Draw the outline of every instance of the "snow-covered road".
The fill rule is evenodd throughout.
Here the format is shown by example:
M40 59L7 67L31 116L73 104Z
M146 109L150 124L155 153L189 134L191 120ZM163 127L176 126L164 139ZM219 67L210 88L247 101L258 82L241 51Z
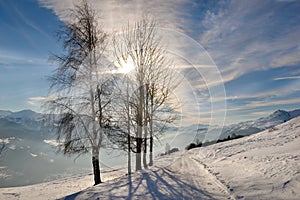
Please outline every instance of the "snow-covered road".
M156 167L136 173L132 175L109 181L109 182L96 186L70 196L66 199L98 199L96 198L105 199L235 199L228 191L227 188L205 169L205 167L201 164L187 155L183 154L182 156L170 165L163 167Z

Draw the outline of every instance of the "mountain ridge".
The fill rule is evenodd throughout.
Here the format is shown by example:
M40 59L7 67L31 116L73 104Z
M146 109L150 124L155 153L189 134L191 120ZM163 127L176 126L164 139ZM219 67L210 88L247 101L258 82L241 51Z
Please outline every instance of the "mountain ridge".
M207 124L194 124L189 126L177 128L178 127L170 127L170 129L168 130L177 131L188 133L196 133L195 140L197 139L201 141L206 140L219 139L223 139L233 135L243 135L241 136L250 135L256 133L260 131L265 130L299 116L300 116L300 109L297 109L289 111L279 109L265 117L262 117L254 120L250 120L229 125L222 127L216 125L210 126ZM0 120L7 120L11 122L22 124L24 127L29 128L43 127L45 118L48 114L43 114L33 111L29 109L25 109L20 111L14 112L7 110L0 110ZM208 132L208 129L214 130L210 134L214 136L207 136ZM1 132L1 125L0 127L0 134Z
M192 130L192 128L189 129L198 133L195 137L194 142L199 141L209 141L228 138L229 137L233 137L238 135L243 136L254 134L264 130L268 129L297 117L300 116L300 109L290 110L292 111L287 111L279 109L275 111L268 116L259 118L254 120L250 120L229 125L222 127L216 126L210 127L210 132L208 135L209 127L205 128L201 127L201 129L195 128L200 126L193 125L190 127L194 126Z

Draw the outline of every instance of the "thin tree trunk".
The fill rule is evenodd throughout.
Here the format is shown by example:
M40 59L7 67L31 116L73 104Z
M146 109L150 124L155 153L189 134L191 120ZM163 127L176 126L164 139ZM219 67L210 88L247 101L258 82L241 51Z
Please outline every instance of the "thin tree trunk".
M141 161L142 145L142 111L143 113L142 109L140 109L138 110L137 123L138 128L137 126L136 143L136 171L138 171L142 169L141 165ZM141 106L139 107L141 108Z
M101 180L100 171L99 156L99 151L95 150L93 150L92 161L93 166L94 180L94 185L100 184L102 182Z
M128 135L127 134L128 149L128 175L132 174L131 173L131 141L130 126L130 121L129 114L129 110L127 111L128 113L127 112L128 121L127 128L128 128L127 133Z
M128 175L132 174L131 173L131 148L130 141L131 143L130 135L129 133L128 136Z
M141 162L142 145L143 141L142 137L143 127L143 121L144 105L143 107L144 101L144 89L143 84L142 86L143 81L140 81L139 94L139 98L137 116L137 126L136 150L136 171L140 170L142 169Z
M152 166L153 164L153 137L151 132L150 135L151 133L150 138L150 145L149 152L150 150L149 154L150 152L149 156L149 161L150 159L149 164L149 166Z
M143 160L143 165L146 170L148 168L147 163L147 157L146 159L147 153L147 143L146 134L144 140L144 145Z
M136 138L136 171L138 171L142 169L141 164L141 151L142 143L142 139L143 138L140 137Z
M131 130L130 123L130 109L129 100L130 102L129 97L129 80L127 79L126 96L126 101L127 101L125 105L126 105L127 109L126 107L127 117L127 132L128 136L127 134L128 150L128 175L132 174L131 173L131 132L130 128Z
M146 170L148 168L147 163L147 145L148 129L148 117L149 119L148 112L149 114L148 109L148 84L146 84L145 87L146 87L145 90L146 99L144 109L144 114L145 112L144 117L144 148L143 161L143 165Z
M152 166L153 164L153 112L154 100L152 94L150 97L150 112L149 119L150 135L150 143L149 152L150 150L149 155L149 166ZM151 89L154 90L153 86L152 85Z

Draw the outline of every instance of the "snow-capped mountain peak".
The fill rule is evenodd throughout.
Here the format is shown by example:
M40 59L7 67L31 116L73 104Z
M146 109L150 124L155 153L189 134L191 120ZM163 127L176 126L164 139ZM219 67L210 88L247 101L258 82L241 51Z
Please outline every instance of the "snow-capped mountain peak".
M271 120L286 120L286 121L291 119L291 116L289 112L284 110L277 110L268 117L267 116L267 120L269 118Z
M278 110L274 112L268 116L257 119L230 125L228 126L223 127L223 129L221 135L212 137L208 136L205 137L207 138L223 139L228 137L229 136L231 137L240 135L241 136L250 135L268 129L272 127L290 120L296 117L300 116L300 109L296 110L290 111L281 110ZM196 138L203 140L205 134L207 134L207 130L204 130L200 132ZM221 127L218 128L221 129Z

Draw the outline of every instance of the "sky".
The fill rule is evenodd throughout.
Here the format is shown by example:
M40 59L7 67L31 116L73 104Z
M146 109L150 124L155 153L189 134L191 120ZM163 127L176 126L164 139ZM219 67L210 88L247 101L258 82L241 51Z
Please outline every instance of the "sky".
M155 0L151 1L143 0L90 0L88 1L100 16L103 28L108 32L120 32L128 22L133 23L146 13L156 18L159 23L160 34L167 40L167 51L172 54L177 62L177 71L183 78L182 84L173 92L182 108L183 117L191 123L205 123L209 122L230 124L236 122L259 118L267 115L278 109L292 110L300 108L300 0L293 0L222 0L218 1L210 0ZM47 98L49 85L47 78L58 65L48 62L49 54L62 52L61 44L56 37L56 31L69 19L68 12L79 1L67 0L0 0L0 110L6 110L17 111L25 109L40 111L40 103Z

